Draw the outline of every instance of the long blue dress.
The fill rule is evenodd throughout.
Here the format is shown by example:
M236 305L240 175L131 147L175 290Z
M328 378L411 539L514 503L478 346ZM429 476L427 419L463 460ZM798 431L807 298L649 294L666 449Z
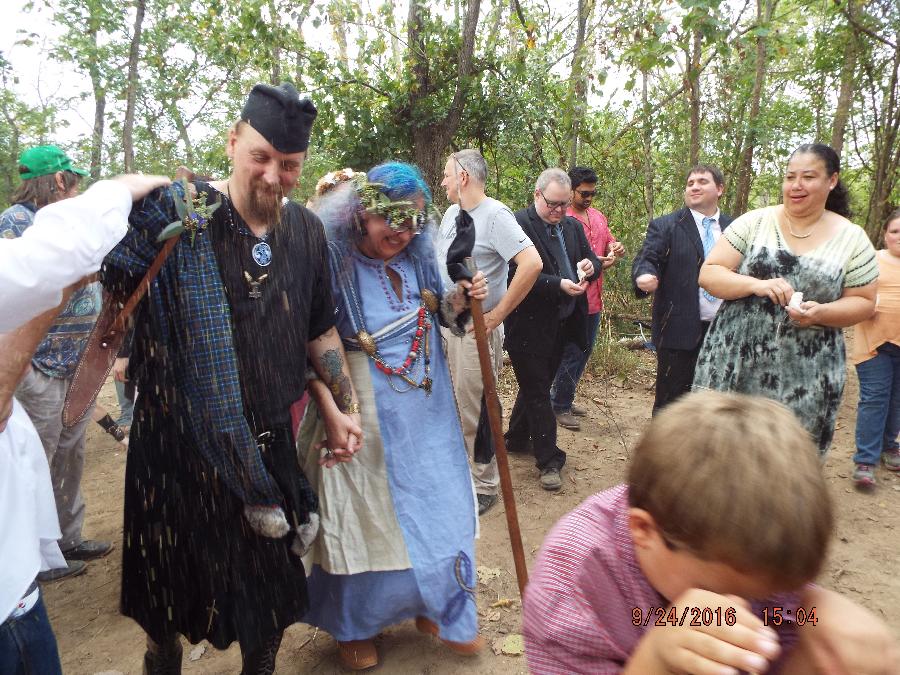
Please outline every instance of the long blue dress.
M309 585L310 609L304 620L329 632L338 642L370 638L388 626L421 615L438 624L441 639L468 643L477 636L475 593L474 541L477 526L473 491L467 457L435 314L428 312L431 393L380 372L354 339L360 327L375 336L379 353L387 364L399 367L409 354L425 287L441 298L442 286L434 258L405 251L387 262L368 258L332 242L332 280L337 309L336 324L347 351L355 387L360 398L365 445L353 462L316 471L316 453L309 453L306 469L321 498L322 529L314 547ZM301 447L322 432L316 409L308 409L297 440ZM385 270L388 264L402 279L402 298L396 295ZM410 378L420 383L425 375L424 353L411 368Z

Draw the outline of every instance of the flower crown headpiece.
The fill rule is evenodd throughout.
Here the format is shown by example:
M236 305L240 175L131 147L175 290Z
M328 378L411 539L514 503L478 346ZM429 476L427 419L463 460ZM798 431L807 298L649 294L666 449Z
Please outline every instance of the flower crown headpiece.
M411 220L413 233L418 233L424 228L427 220L426 210L421 210L412 200L392 200L380 190L385 185L380 183L368 182L366 173L358 172L348 181L354 185L360 200L361 208L364 212L384 217L390 229L399 230L405 230L408 226L404 224Z

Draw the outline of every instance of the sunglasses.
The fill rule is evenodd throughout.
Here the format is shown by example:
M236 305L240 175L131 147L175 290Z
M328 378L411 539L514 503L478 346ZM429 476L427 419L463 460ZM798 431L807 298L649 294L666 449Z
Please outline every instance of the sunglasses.
M549 201L541 190L538 190L545 203L551 213L552 212L561 209L565 209L571 205L571 200L561 201Z
M597 191L577 190L577 192L583 199L587 199L592 198L597 195Z

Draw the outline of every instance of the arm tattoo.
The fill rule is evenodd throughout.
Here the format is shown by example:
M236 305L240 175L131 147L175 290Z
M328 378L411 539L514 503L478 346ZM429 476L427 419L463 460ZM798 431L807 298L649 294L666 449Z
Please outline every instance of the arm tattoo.
M326 383L331 391L338 408L343 412L347 411L352 404L352 392L350 379L343 371L344 363L338 349L329 349L319 358L326 378Z

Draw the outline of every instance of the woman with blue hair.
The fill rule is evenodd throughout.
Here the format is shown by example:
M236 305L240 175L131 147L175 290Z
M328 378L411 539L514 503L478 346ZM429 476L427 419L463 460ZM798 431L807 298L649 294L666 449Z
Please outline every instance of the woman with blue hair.
M474 655L484 644L477 632L474 548L477 521L468 461L437 324L455 326L455 316L467 309L466 293L481 300L488 292L482 275L444 292L432 241L431 195L417 168L393 161L352 177L317 200L315 207L328 233L337 329L342 337L358 398L365 445L351 462L339 462L330 449L341 445L330 423L338 414L331 391L319 380L309 382L314 402L306 412L298 437L298 447L306 453L305 470L320 500L321 529L305 563L310 572L310 610L304 620L329 632L338 641L341 665L357 671L379 664L374 637L386 627L414 617L419 631L435 635L456 652Z

